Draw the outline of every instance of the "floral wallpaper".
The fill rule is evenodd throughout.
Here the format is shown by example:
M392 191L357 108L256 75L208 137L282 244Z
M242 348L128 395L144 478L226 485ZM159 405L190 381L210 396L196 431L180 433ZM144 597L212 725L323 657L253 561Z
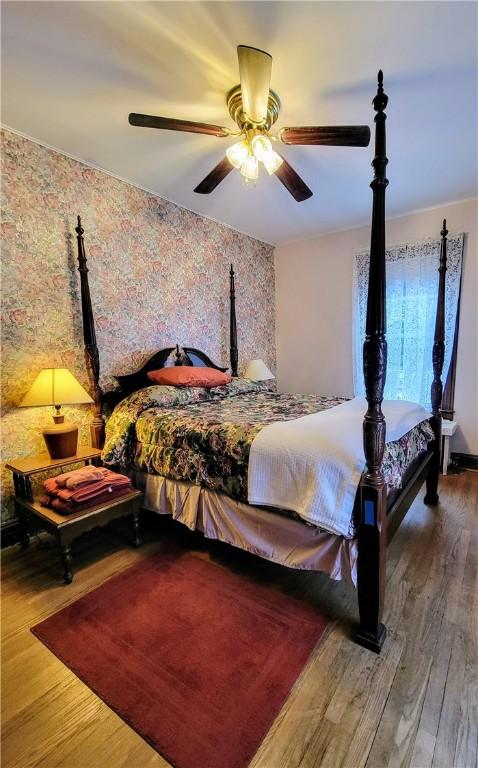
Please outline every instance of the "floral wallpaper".
M75 226L78 213L82 218L101 367L101 384L106 389L114 387L114 375L133 372L156 350L176 343L201 348L218 364L228 365L229 297L229 264L233 263L236 273L236 301L240 370L250 358L261 357L275 370L274 271L272 247L28 140L8 131L2 131L2 363L2 524L13 522L11 475L4 467L7 460L45 450L40 428L51 420L50 408L17 408L41 367L65 366L88 388L83 352ZM90 406L64 408L65 416L79 424L82 444L88 443Z

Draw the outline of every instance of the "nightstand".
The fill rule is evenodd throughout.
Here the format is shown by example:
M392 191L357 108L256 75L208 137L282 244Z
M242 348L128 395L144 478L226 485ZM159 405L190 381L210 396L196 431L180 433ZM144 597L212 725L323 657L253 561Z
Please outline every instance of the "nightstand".
M63 468L69 465L82 462L90 464L101 457L101 450L89 447L79 449L76 455L67 459L52 460L47 454L41 454L27 458L16 459L6 464L6 468L13 472L15 494L14 501L21 528L21 543L24 548L29 546L28 525L29 518L33 518L39 523L41 528L54 535L59 545L64 569L64 582L70 584L73 578L72 566L71 543L78 536L96 527L102 526L114 519L132 515L134 536L132 545L139 546L139 515L141 507L142 493L136 490L131 490L123 496L117 497L110 502L105 502L68 515L61 515L54 510L43 506L33 496L30 477L35 474Z

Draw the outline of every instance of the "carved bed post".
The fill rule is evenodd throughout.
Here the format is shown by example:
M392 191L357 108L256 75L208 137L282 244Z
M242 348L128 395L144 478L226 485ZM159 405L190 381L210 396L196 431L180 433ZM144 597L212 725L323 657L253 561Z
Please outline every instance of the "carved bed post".
M83 331L85 360L93 392L94 406L94 417L90 428L92 447L102 448L104 443L104 423L101 411L103 394L99 382L100 369L99 354L97 346L94 320L89 287L87 263L83 238L84 230L81 225L81 219L78 215L78 226L74 229L77 233L79 270L80 275Z
M230 270L230 359L232 376L237 377L238 375L238 357L237 332L235 302L235 286L233 265L231 263Z
M432 357L434 378L431 387L432 418L430 420L435 436L434 453L426 483L427 490L424 501L428 505L438 505L439 497L437 492L441 458L441 435L442 423L441 406L443 389L441 377L444 363L445 345L445 283L447 264L447 235L446 220L444 219L441 234L441 241L439 270L439 280L433 348Z
M383 91L383 73L379 70L377 94L372 102L375 112L375 154L373 162L374 178L370 185L373 191L373 201L366 329L363 351L363 365L366 395L368 407L363 424L363 437L366 466L360 485L360 514L358 534L357 586L360 622L355 629L355 640L361 645L379 654L387 632L381 622L385 585L387 490L381 469L385 444L386 426L381 407L385 382L387 361L386 322L385 220L385 194L388 183L386 176L387 157L386 152L385 109L389 99Z

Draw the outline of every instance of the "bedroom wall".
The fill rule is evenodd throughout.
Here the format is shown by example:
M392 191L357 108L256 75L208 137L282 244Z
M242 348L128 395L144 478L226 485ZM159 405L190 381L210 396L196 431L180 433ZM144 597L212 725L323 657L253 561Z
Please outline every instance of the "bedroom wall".
M354 249L370 247L370 226L278 246L275 251L276 291L276 319L278 384L279 390L353 395L352 345L352 270ZM478 200L474 199L420 212L387 221L387 243L391 245L416 241L430 237L439 238L442 220L446 218L450 232L465 232L461 311L455 399L456 418L459 427L452 441L452 450L478 455L478 327L477 304L478 282Z
M3 468L6 460L44 450L40 427L50 420L50 408L16 408L42 366L66 366L88 387L83 358L81 315L74 229L77 213L82 216L101 364L101 382L106 389L114 386L113 374L133 372L157 349L178 343L201 348L218 364L228 365L229 263L236 269L236 297L240 367L250 358L261 357L275 370L274 293L274 268L272 247L178 206L13 133L2 130L3 186L2 249L3 255L2 306L2 524L12 522L11 477ZM81 425L81 442L87 443L91 410L88 406L64 409L67 416Z

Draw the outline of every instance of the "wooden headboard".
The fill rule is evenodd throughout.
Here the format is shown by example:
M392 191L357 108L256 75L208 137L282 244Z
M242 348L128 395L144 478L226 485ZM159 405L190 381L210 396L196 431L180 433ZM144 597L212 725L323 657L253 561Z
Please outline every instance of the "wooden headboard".
M211 367L221 371L228 369L217 365L201 350L190 347L170 347L159 350L136 372L129 374L115 377L118 383L118 388L110 392L104 393L99 385L100 373L100 365L89 285L87 262L83 236L84 232L79 215L75 230L77 234L79 271L80 275L82 313L85 359L93 391L94 405L94 416L91 426L91 440L93 446L101 448L104 443L104 426L103 409L105 405L109 409L113 408L121 399L141 388L152 385L146 375L150 371L165 367L167 360L173 356L174 365L190 365ZM235 298L235 273L231 263L229 275L230 311L230 359L232 376L238 376L238 355Z
M119 386L114 390L103 394L102 402L110 410L129 394L152 384L147 375L151 371L160 369L171 365L178 366L188 366L209 367L224 372L228 369L217 365L203 352L195 348L175 346L177 347L169 347L158 351L137 371L131 374L119 376L115 376Z

